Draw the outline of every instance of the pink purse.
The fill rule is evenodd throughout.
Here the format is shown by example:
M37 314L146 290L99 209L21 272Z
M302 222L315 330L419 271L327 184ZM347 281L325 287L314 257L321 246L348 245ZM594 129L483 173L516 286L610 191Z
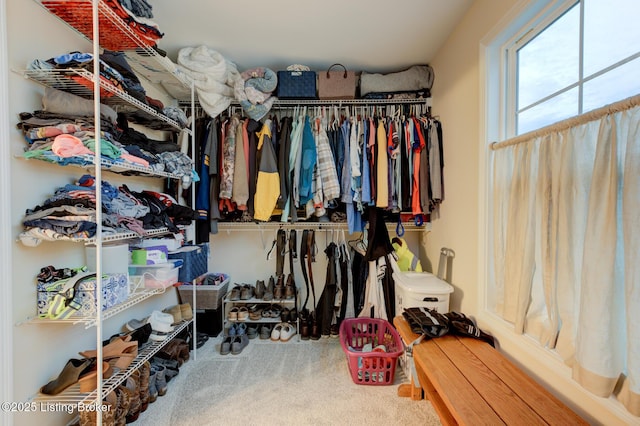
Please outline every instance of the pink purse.
M354 71L349 71L341 64L332 64L326 72L320 72L318 75L318 91L319 99L331 100L334 99L355 99L357 78ZM344 70L331 71L332 68L337 66L342 67Z

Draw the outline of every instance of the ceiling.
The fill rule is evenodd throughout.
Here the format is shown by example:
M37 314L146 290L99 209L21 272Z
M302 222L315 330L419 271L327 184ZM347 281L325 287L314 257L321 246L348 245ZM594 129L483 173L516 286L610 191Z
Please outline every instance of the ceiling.
M237 65L240 71L257 66L264 66L280 71L292 64L304 64L315 70L322 70L334 63L343 63L348 69L382 73L402 70L412 65L429 63L473 2L473 0L326 0L315 2L300 0L277 0L248 2L199 0L155 0L153 4L154 20L165 35L158 45L175 61L181 48L206 45Z

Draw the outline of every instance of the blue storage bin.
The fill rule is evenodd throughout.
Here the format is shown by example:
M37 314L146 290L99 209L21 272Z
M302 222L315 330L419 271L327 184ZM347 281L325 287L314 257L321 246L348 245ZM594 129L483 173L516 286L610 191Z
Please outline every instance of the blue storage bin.
M204 274L208 271L209 243L205 243L197 245L186 245L175 251L169 252L169 259L180 259L184 262L180 269L178 279L179 282L191 282L198 277Z

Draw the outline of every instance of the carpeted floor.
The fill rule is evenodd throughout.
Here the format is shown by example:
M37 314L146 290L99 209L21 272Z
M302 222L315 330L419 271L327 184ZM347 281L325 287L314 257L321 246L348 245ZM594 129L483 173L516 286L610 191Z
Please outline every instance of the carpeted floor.
M197 361L192 359L181 367L180 374L170 382L168 392L149 407L134 424L156 426L223 425L440 425L438 417L428 401L415 401L397 396L397 385L406 381L400 367L396 369L394 386L366 386L354 384L350 376L346 359L338 339L332 338L302 342L295 338L286 344L253 338L240 355L218 355L221 337L211 339L197 352Z

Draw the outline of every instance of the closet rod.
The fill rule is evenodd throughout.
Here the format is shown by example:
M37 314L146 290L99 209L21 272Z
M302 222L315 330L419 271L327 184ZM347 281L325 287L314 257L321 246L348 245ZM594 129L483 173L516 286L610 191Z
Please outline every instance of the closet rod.
M284 106L334 106L357 105L365 106L368 105L387 105L410 104L427 104L427 106L431 106L431 98L426 98L422 99L355 99L333 100L309 99L278 99L273 103L273 107ZM232 101L232 105L240 105L237 103Z
M245 231L254 232L258 230L296 229L313 229L321 231L324 230L346 230L348 227L346 223L340 223L300 222L288 222L284 223L278 222L267 222L263 223L245 222L218 222L218 228L220 231L235 232L241 232ZM405 231L429 231L432 223L428 222L421 226L409 225L408 223L404 224ZM398 222L386 222L387 229L394 230Z
M353 105L357 106L378 105L400 105L398 104L415 105L426 104L426 106L431 107L431 97L427 98L417 99L355 99L333 100L307 99L278 99L273 103L272 108L277 108L281 106L285 107L306 106L339 106ZM179 101L181 107L190 107L189 102ZM239 103L234 101L229 105L232 107L240 107ZM199 108L198 104L195 108ZM196 99L196 104L198 103Z

